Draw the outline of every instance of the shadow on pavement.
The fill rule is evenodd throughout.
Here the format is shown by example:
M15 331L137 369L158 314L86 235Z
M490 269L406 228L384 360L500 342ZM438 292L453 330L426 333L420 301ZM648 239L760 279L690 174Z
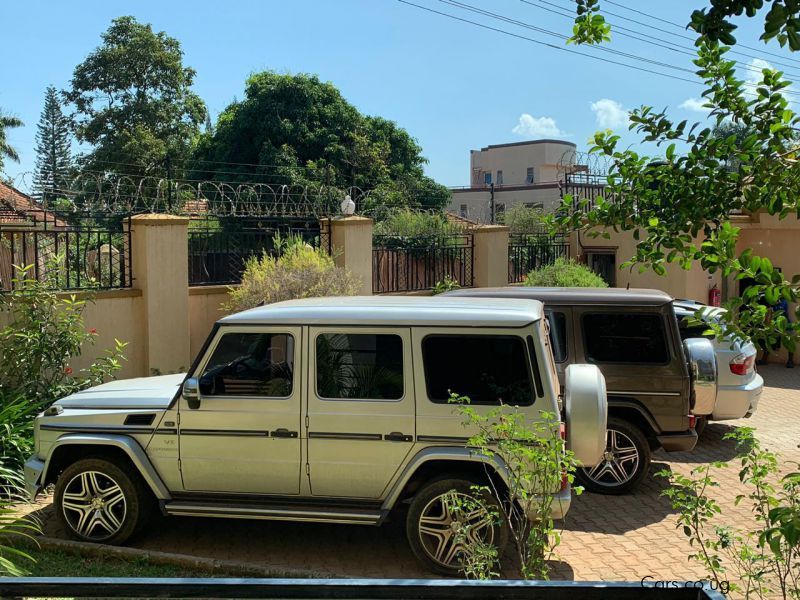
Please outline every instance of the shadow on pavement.
M655 452L654 456L674 463L703 464L716 461L729 461L737 457L736 442L730 439L723 439L726 434L734 432L738 427L720 422L710 422L701 435L695 448L689 452L666 453L662 451Z
M766 365L757 367L758 372L763 378L765 382L765 386L793 390L800 390L800 361L794 369L787 369L784 364L779 363Z
M667 516L675 512L671 507L669 500L660 494L669 486L666 478L654 476L660 470L671 470L668 464L653 462L649 476L634 493L623 495L605 495L588 492L573 498L572 506L564 523L564 530L621 535L629 531L636 530L661 521Z

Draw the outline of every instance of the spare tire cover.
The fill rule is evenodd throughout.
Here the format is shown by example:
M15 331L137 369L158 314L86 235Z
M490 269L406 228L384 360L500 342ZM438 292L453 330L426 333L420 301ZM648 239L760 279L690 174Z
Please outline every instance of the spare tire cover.
M580 364L572 364L567 367L565 378L565 407L567 442L567 448L573 452L576 459L583 466L592 466L598 464L602 459L606 448L607 402L605 378L596 365Z

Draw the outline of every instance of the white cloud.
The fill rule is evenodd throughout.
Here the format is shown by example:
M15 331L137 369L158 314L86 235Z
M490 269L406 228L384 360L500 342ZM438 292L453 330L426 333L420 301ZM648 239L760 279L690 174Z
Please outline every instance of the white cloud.
M679 106L679 108L695 112L706 113L710 112L709 108L705 106L707 100L700 98L691 97L683 101Z
M519 122L512 130L513 133L523 136L534 137L564 137L569 135L559 129L554 119L550 117L535 117L527 113L523 113L519 118Z
M598 100L590 104L591 109L595 114L597 125L606 129L612 129L627 125L629 118L629 111L618 102L607 98Z

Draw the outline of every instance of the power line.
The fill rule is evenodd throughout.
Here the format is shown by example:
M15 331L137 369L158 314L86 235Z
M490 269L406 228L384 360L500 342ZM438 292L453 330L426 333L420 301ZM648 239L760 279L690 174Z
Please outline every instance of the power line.
M620 36L627 37L655 46L692 57L696 57L697 53L693 46L685 46L678 43L655 36L650 33L624 27L610 21L606 21L612 26L612 31ZM523 3L538 9L562 16L573 22L576 15L556 4L545 0L519 0ZM748 64L738 63L738 68L761 74L761 70ZM730 53L739 54L756 59L765 60L760 57L747 54L732 49ZM791 76L800 77L800 71L794 72L798 67L788 65L787 73L792 68ZM690 36L677 36L692 40ZM784 64L773 61L777 64Z
M587 57L604 62L664 77L697 85L701 85L700 81L685 78L655 70L610 59L568 48L533 38L481 23L414 3L407 0L396 0L400 2L421 10L473 25L477 27L558 50L581 56ZM793 92L789 90L783 90L783 95L800 95L800 92ZM760 87L756 84L743 82L743 86L755 88ZM501 20L513 21L513 20L500 16ZM449 0L445 3L451 4L453 0ZM693 73L693 71L687 70L688 72Z
M428 12L473 25L480 28L496 32L505 35L572 54L587 57L604 62L670 78L676 80L692 83L699 83L693 80L633 65L590 54L573 49L546 42L481 23L413 3L408 0L396 0L399 2Z
M606 2L624 9L650 18L664 23L672 25L685 31L687 27L673 21L649 14L625 5L619 2L612 0L603 0ZM800 65L800 60L787 57L762 49L757 48L743 44L737 43L737 46L767 55L782 59L795 61Z
M492 18L558 38L566 42L569 38L568 36L518 20L514 19L461 2L454 0L439 0L440 2ZM622 56L629 59L636 60L675 70L682 71L687 73L694 74L693 70L663 62L642 57L605 46L596 46L594 49Z

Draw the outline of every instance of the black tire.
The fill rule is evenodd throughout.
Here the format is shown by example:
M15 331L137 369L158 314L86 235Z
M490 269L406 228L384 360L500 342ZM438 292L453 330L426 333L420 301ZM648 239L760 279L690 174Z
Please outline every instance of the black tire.
M406 532L410 548L418 561L427 569L437 574L449 577L457 577L461 575L460 551L452 545L452 537L445 537L439 544L445 545L438 554L444 554L443 559L447 559L448 554L454 557L452 561L438 560L435 556L436 551L432 548L434 536L430 534L424 534L420 529L420 520L423 516L441 522L441 530L445 536L453 520L452 515L438 513L443 506L437 499L449 492L475 497L476 492L471 488L480 483L460 478L446 478L432 481L423 486L412 500L406 518ZM488 524L482 530L487 537L483 541L488 541L497 547L499 556L502 556L508 541L508 532L506 524L502 519ZM497 515L501 515L499 504L489 493L484 493L480 499L484 504L492 507Z
M696 421L695 426L695 430L698 436L702 434L708 424L708 417L699 417Z
M118 545L123 543L138 532L149 516L153 506L153 497L139 475L129 465L104 458L93 457L79 460L66 468L59 477L55 485L54 503L59 521L70 536L81 541Z
M607 427L608 432L607 437L606 457L597 466L590 468L577 468L575 480L589 492L614 495L625 494L634 490L648 474L651 461L650 445L645 435L639 427L623 419L609 416ZM612 448L612 442L616 447Z

